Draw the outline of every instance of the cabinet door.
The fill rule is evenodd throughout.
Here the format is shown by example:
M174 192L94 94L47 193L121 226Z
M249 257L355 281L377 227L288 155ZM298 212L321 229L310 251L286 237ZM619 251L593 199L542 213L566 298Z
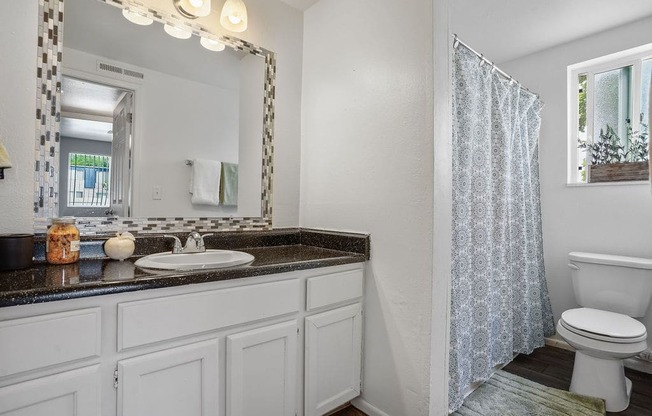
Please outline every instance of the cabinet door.
M295 416L296 380L296 366L297 322L293 321L269 326L233 335L227 337L227 368L226 391L227 416Z
M219 409L219 345L217 340L209 340L128 359L118 362L118 415L127 416L217 416Z
M100 415L99 386L99 365L95 365L33 380L0 388L0 415L7 416L61 416Z
M305 416L315 416L322 415L360 395L361 352L362 340L361 304L355 304L311 316L306 318L305 365Z

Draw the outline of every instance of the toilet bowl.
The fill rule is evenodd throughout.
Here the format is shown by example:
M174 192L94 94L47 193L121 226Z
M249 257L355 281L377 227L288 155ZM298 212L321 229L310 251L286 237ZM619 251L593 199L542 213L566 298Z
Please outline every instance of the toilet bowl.
M576 349L575 361L570 389L569 391L584 395L603 398L608 412L617 412L625 410L628 406L632 385L631 381L625 377L623 359L635 356L647 349L647 334L645 326L640 322L624 314L585 307L567 310L563 313L557 325L557 333Z

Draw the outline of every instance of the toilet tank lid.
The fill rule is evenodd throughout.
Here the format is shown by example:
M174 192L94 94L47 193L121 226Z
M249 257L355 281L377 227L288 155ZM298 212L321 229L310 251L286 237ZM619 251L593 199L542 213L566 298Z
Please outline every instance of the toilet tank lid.
M632 338L642 336L646 334L646 328L640 321L623 314L607 311L588 308L578 308L568 310L563 312L561 319L573 327L581 330L600 335L604 335L614 338Z
M652 259L632 257L614 255L580 252L571 252L569 255L569 260L580 262L601 264L645 269L652 269Z

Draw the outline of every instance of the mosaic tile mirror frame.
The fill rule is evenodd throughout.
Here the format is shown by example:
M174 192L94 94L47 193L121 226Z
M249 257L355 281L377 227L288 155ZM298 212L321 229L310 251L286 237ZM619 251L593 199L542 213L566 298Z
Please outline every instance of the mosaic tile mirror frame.
M265 66L262 151L261 217L203 217L199 218L173 217L166 218L90 217L78 218L77 225L83 235L97 235L123 231L142 234L147 233L205 231L245 231L268 230L272 228L272 200L274 117L276 58L274 52L228 35L214 33L204 26L172 14L167 14L146 7L139 3L120 0L97 0L121 8L137 9L143 14L160 23L173 23L187 27L197 36L202 34L218 40L235 49L247 52L265 59ZM35 233L42 234L46 232L51 218L57 215L58 193L58 166L60 135L60 97L62 73L64 0L39 0L39 11L36 112L35 175L34 207Z

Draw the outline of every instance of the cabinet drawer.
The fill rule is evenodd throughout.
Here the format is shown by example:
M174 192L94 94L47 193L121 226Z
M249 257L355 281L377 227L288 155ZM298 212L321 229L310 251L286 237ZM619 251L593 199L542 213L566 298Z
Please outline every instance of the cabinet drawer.
M86 309L31 317L0 322L0 377L7 376L50 366L87 358L99 357L101 352L101 313L100 308Z
M346 301L356 299L361 297L363 293L363 272L361 269L320 276L308 279L307 284L307 303L306 308L308 311L322 307Z
M292 280L225 289L118 304L118 350L130 348L191 335L295 312L299 311L299 280Z

